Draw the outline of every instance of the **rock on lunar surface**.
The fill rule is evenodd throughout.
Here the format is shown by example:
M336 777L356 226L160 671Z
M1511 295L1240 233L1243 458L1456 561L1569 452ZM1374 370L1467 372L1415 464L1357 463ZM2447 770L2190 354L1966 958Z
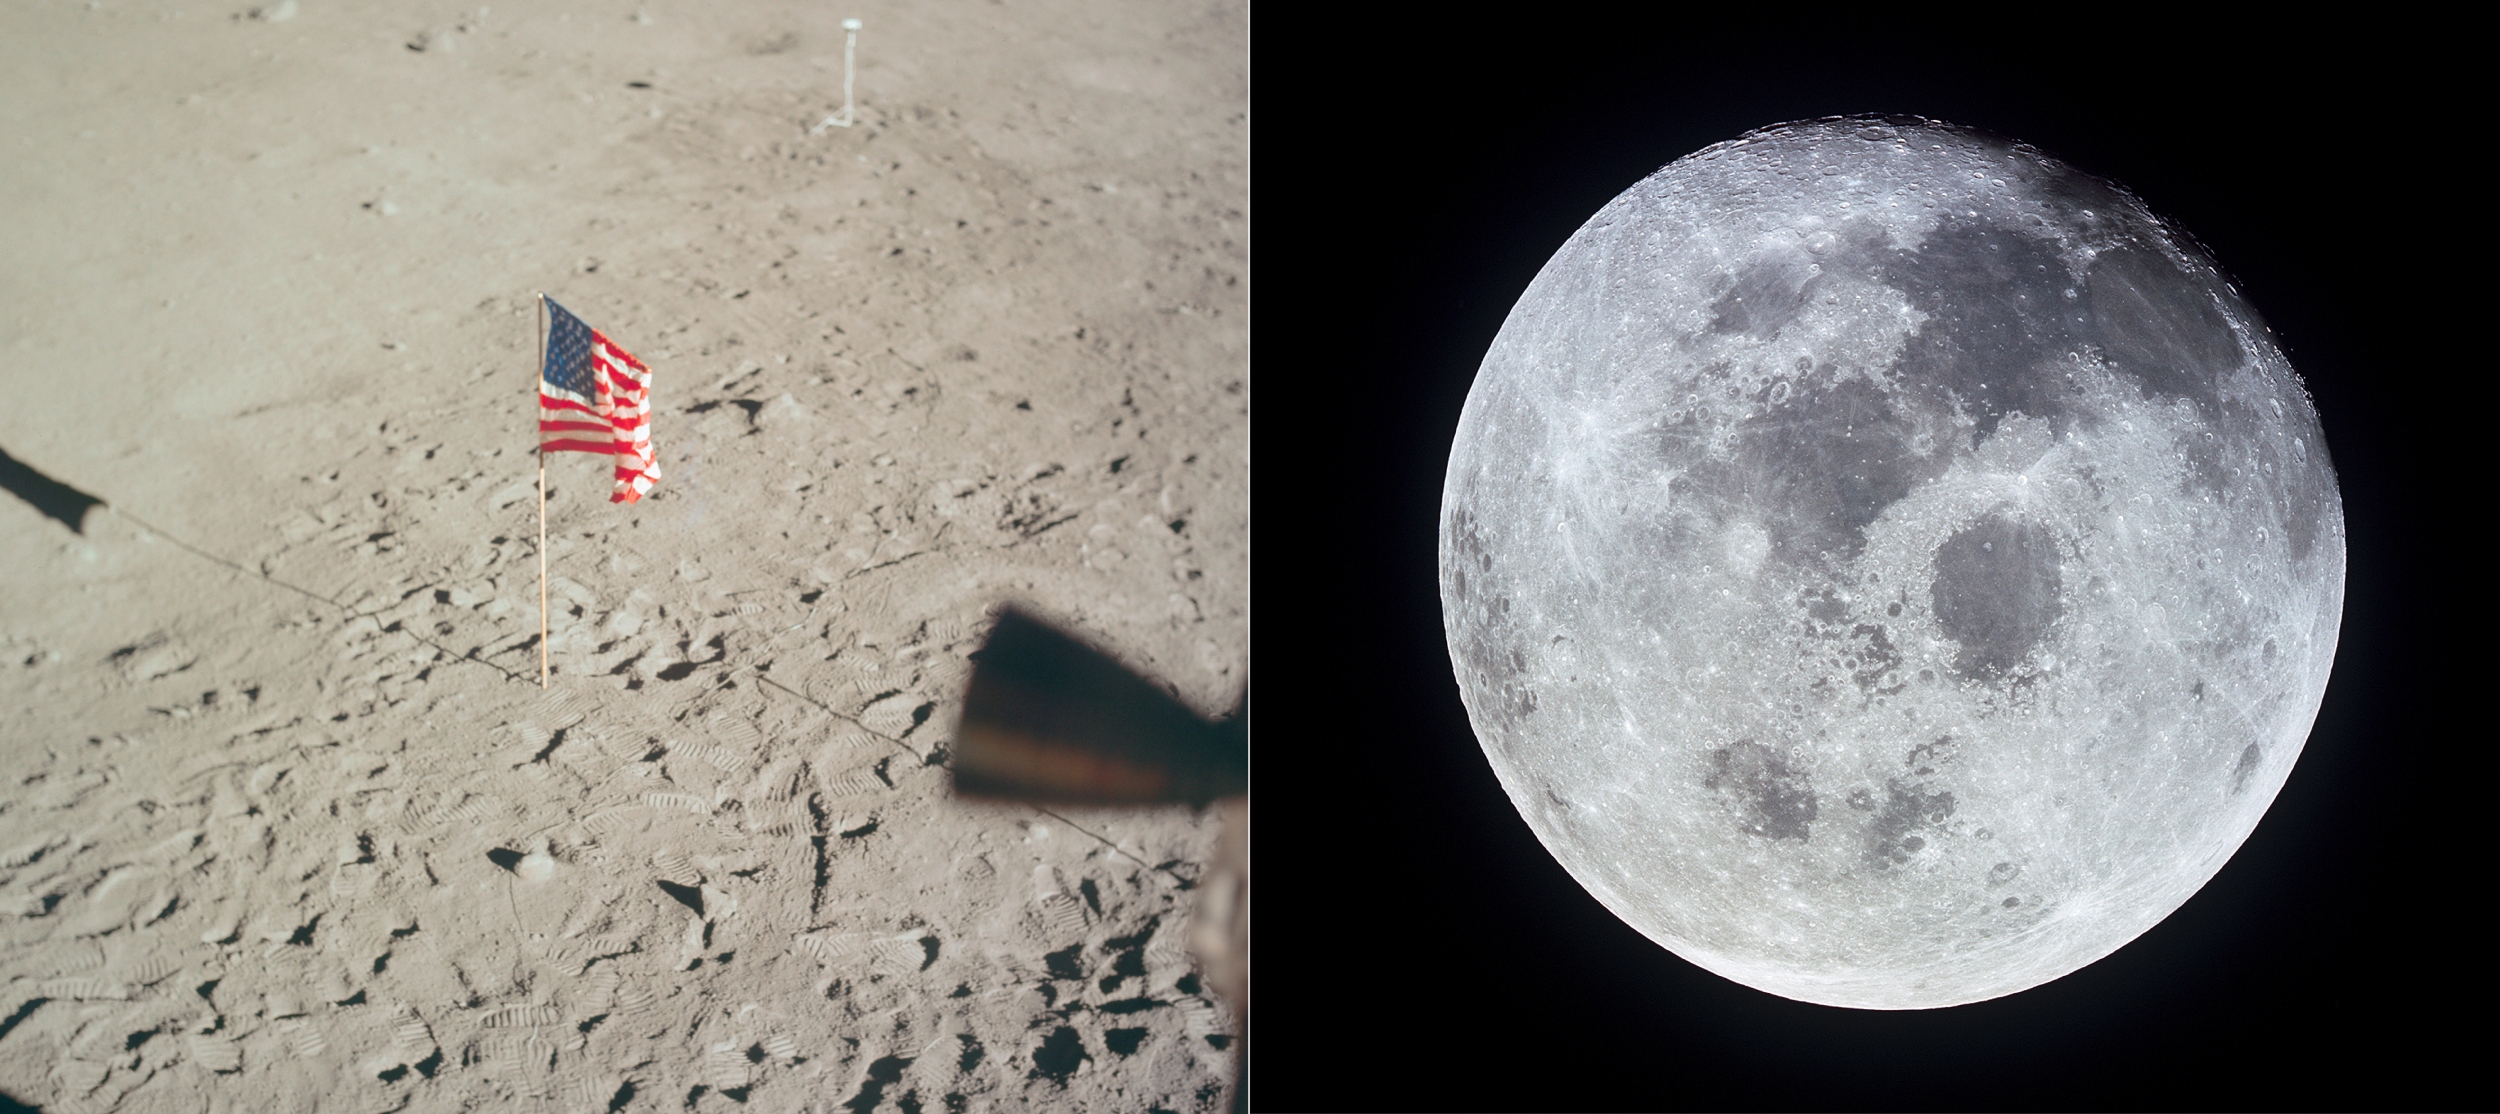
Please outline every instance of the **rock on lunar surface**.
M2120 189L2016 144L1931 121L1848 119L1769 128L1672 163L1605 206L1556 253L1511 312L1471 389L1449 464L1440 523L1440 578L1448 644L1475 732L1508 794L1550 852L1610 910L1680 956L1738 982L1795 999L1864 1008L1926 1008L1994 998L2056 979L2116 950L2183 904L2245 839L2285 781L2319 707L2336 643L2345 575L2341 504L2313 405L2258 317L2200 250Z

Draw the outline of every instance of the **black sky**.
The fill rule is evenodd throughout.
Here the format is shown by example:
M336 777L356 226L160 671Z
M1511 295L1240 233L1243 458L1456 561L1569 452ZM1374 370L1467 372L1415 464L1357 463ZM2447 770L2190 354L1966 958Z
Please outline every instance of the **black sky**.
M2346 24L2293 51L2245 39L2182 39L2138 16L2065 12L2075 26L1988 38L1988 28L1880 21L1817 30L1807 13L1769 13L1746 26L1667 19L1629 25L1542 7L1507 25L1446 20L1385 27L1263 11L1256 37L1257 232L1256 619L1264 708L1254 759L1261 900L1255 925L1261 1110L2441 1107L2489 1102L2472 1071L2490 1034L2471 1006L2490 995L2492 934L2480 919L2492 801L2483 653L2459 641L2484 621L2488 564L2471 556L2490 361L2478 285L2483 173L2456 146L2468 127L2458 61L2434 30ZM1667 161L1757 126L1848 112L1918 114L1994 130L2120 182L2202 241L2271 323L2316 398L2345 496L2351 577L2336 672L2315 730L2282 797L2223 872L2179 912L2113 956L2031 992L1951 1010L1880 1014L1803 1005L1721 980L1665 952L1600 908L1540 847L1502 794L1469 731L1441 636L1433 551L1440 478L1465 391L1511 304L1553 251L1598 207Z

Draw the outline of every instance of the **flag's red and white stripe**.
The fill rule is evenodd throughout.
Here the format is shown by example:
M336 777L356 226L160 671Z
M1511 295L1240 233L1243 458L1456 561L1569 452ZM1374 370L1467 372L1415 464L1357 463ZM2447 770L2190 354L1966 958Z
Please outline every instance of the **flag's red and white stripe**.
M649 369L638 359L594 330L592 336L594 397L586 398L541 380L541 452L574 451L615 455L615 488L611 502L636 503L661 476L650 443Z

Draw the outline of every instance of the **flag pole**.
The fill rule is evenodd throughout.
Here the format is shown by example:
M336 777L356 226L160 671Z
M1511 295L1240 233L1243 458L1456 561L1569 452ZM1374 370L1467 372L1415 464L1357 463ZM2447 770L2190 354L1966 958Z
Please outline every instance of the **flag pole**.
M538 551L541 576L541 690L548 688L549 669L548 665L547 570L545 510L546 474L544 438L543 433L537 437L539 534ZM542 360L542 381L544 376L546 314L545 316L545 297L542 291L537 295L539 334L538 350Z

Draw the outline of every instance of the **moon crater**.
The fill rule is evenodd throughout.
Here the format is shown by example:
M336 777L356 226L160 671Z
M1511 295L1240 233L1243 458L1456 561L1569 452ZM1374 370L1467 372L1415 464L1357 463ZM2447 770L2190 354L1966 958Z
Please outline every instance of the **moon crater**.
M1943 633L1957 644L1955 671L1971 679L2004 676L2029 657L2062 612L2060 562L2056 540L2047 527L2002 510L1951 535L1937 552L1935 577L1931 585L1935 618Z

